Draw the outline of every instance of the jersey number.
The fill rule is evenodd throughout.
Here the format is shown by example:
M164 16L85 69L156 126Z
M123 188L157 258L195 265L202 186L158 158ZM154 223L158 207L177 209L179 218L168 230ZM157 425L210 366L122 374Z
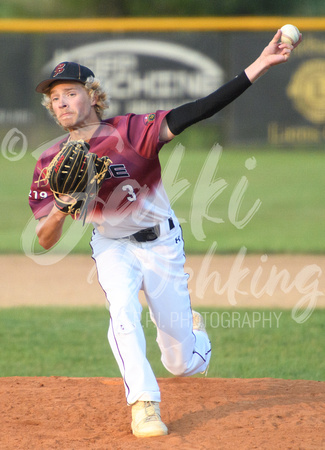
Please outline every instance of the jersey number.
M29 195L29 197L36 200L39 199L43 199L48 197L48 193L45 191L39 191L41 192L34 190L30 190Z
M122 190L127 192L128 194L127 199L131 202L137 201L136 200L136 195L132 186L128 184L129 185L124 185L122 188Z

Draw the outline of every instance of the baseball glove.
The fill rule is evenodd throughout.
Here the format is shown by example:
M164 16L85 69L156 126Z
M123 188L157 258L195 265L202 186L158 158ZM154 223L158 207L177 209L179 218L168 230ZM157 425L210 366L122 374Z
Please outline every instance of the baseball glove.
M72 215L76 219L83 219L85 221L89 202L95 198L101 187L110 164L111 160L106 156L99 158L96 154L89 152L90 145L82 140L67 142L56 156L52 160L47 169L46 177L49 183L50 188L53 193L56 206L64 213Z

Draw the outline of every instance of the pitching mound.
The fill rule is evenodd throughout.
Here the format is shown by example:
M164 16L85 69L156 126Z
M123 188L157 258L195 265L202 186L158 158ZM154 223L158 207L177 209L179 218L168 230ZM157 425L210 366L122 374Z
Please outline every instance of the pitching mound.
M93 449L180 449L184 450L195 449L318 449L325 448L325 383L312 381L291 381L272 379L235 379L181 378L159 379L163 400L161 406L162 417L169 429L169 435L164 437L141 439L135 438L130 431L130 408L125 405L123 381L113 378L14 377L0 379L0 408L1 450L26 449Z

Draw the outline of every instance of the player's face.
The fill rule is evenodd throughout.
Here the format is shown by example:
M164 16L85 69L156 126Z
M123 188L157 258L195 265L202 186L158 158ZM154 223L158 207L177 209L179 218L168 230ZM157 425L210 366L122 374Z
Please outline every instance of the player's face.
M88 93L82 84L77 82L61 82L55 84L50 93L50 97L54 113L61 126L70 130L75 129L96 123L98 120L94 107L96 101L92 101Z

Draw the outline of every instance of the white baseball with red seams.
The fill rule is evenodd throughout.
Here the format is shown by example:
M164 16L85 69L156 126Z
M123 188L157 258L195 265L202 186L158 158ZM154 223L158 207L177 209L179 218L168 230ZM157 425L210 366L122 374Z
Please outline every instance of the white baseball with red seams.
M300 33L297 27L293 25L289 24L287 24L281 27L282 34L281 39L282 44L283 43L288 43L292 45L296 44L297 43L299 39Z

